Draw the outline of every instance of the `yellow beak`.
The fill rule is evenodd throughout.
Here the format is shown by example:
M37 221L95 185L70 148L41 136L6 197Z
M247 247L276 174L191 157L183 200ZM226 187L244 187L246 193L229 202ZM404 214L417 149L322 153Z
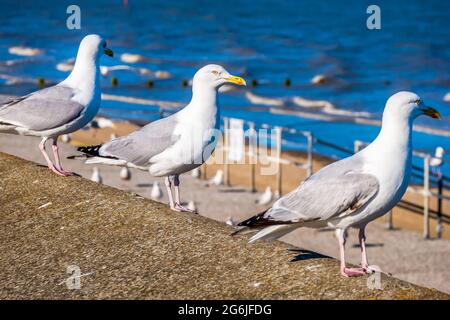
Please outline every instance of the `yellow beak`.
M439 112L435 109L431 107L426 107L428 108L423 109L423 113L426 115L431 117L435 119L441 119L441 116Z
M231 83L242 86L246 86L246 82L243 78L236 76L230 76L232 77L225 78L225 80Z
M104 52L107 56L113 57L114 54L112 50L108 48L106 48L105 47Z

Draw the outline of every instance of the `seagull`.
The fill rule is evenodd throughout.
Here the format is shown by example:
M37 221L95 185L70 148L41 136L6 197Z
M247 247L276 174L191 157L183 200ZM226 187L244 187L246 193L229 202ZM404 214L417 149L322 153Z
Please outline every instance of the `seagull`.
M444 147L438 146L435 150L435 154L433 158L432 158L430 162L430 166L435 167L439 167L441 166L443 161L443 157L445 152L443 148Z
M219 169L216 173L214 177L209 180L209 182L213 185L218 185L216 186L223 184L224 171L223 173L223 171Z
M366 244L365 228L368 223L390 211L401 199L407 188L410 179L412 152L412 125L415 118L423 114L439 119L440 115L438 111L425 105L416 93L401 91L388 98L383 114L382 127L378 136L369 146L352 156L328 165L304 181L293 191L276 201L271 208L238 224L241 228L235 234L256 229L262 229L250 239L250 243L262 239L270 240L278 238L300 227L321 228L327 227L335 229L339 243L341 264L340 269L342 275L346 277L358 276L380 270L368 264L365 242ZM350 227L358 228L362 256L360 268L346 268L345 255L346 230Z
M197 210L197 208L194 201L190 200L192 201L189 201L187 208L193 212L196 212Z
M196 168L191 171L191 176L195 178L199 178L201 174L200 169L198 168Z
M120 171L120 178L123 180L129 180L131 177L131 173L128 167L123 167Z
M265 205L269 204L273 197L273 193L271 187L269 186L267 186L264 193L262 194L261 195L257 201L257 204L260 205Z
M99 82L99 59L103 53L112 57L113 53L107 46L106 41L99 36L94 34L84 37L80 44L74 68L71 73L65 80L58 84L10 101L0 106L0 132L4 132L42 137L39 148L45 159L49 168L55 173L61 176L73 175L73 173L64 170L61 165L58 151L57 140L58 136L73 132L83 127L91 121L97 113L100 105L101 96ZM54 156L54 164L45 150L45 144L48 139L53 139L52 147Z
M99 168L97 167L93 167L92 175L91 176L90 180L97 183L101 184L102 182L102 178L100 174Z
M186 107L170 116L151 123L128 135L123 136L101 145L77 148L88 157L86 164L99 163L132 167L144 170L148 170L151 175L157 177L165 177L165 182L168 194L170 208L175 211L191 212L192 210L181 205L179 189L180 182L179 175L192 170L202 165L210 156L214 150L220 135L220 117L217 102L217 91L223 84L230 83L238 85L246 85L245 81L242 77L233 76L221 66L212 64L202 67L194 76L191 101ZM172 194L172 182L174 186L175 195ZM73 156L69 158L77 158L80 156Z
M160 199L162 196L162 190L160 189L158 181L155 181L153 184L153 186L151 192L151 199L156 200Z
M430 162L430 166L433 173L440 177L442 176L441 167L443 163L443 158L445 151L442 146L438 146L435 150L435 154L434 157L431 158Z

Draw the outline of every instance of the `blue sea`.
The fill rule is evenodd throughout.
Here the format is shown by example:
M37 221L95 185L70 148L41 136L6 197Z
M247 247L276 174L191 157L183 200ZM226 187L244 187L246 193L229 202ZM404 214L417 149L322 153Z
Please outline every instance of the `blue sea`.
M390 95L401 90L412 90L419 94L426 103L440 110L444 120L440 121L422 117L416 123L425 127L449 131L450 103L444 102L443 97L450 89L450 2L433 0L413 1L376 1L381 10L381 30L370 30L366 27L367 9L374 1L301 1L295 0L273 1L266 0L252 1L241 0L215 1L148 1L124 0L76 1L81 10L81 30L70 30L66 27L67 9L74 1L0 1L0 93L20 95L38 89L35 79L42 77L49 83L60 81L68 75L55 67L59 63L75 56L79 42L85 34L97 33L105 37L115 53L115 59L102 57L102 66L125 65L119 58L122 53L139 54L149 59L131 66L153 70L165 70L173 76L168 79L156 79L152 76L126 71L116 71L102 78L103 93L188 103L191 93L190 88L181 85L183 79L190 79L198 68L209 63L217 63L226 67L231 73L244 76L250 82L255 79L258 84L247 89L263 97L289 99L296 96L312 99L328 100L341 109L350 112L370 112L370 119L380 119L385 102ZM371 141L380 129L376 126L356 124L346 121L322 121L291 115L274 114L266 105L253 104L246 98L244 89L221 93L222 115L247 119L257 122L288 126L303 130L311 130L316 137L352 149L354 139ZM159 117L158 107L103 101L100 113L114 118L150 121ZM449 136L416 132L414 136L414 148L431 153L439 145L450 150ZM43 49L43 54L31 58L9 54L8 49L18 45ZM329 81L322 85L311 85L311 78L319 74L325 75ZM317 151L333 156L344 156L338 150L317 146ZM146 86L147 80L155 80L152 89ZM118 86L112 86L111 78L118 78ZM291 87L283 86L286 79L291 81ZM10 76L17 77L20 81L8 81ZM295 112L296 106L286 106ZM446 164L443 171L450 173Z

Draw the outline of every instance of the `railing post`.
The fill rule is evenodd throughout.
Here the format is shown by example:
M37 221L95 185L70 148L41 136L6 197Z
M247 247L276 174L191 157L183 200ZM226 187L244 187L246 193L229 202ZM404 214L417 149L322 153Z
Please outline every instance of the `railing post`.
M443 184L443 180L442 175L439 171L438 180L438 195L437 202L438 200L437 211L437 224L436 229L438 238L442 238L443 229L442 216L442 202Z
M429 205L430 200L429 199L430 195L429 180L429 172L430 156L426 155L424 159L424 171L423 194L424 198L423 213L423 220L424 218L423 225L423 238L425 239L429 239Z
M386 229L391 230L393 230L393 209L391 209L385 216L385 225Z
M306 133L307 139L307 178L308 178L312 175L313 171L313 136L312 132L308 132Z
M276 191L275 193L277 197L281 197L282 193L282 175L281 154L282 134L282 129L279 127L275 127L276 141L276 149L277 173L276 177L277 181L276 186Z
M251 190L252 192L256 192L256 165L258 157L257 154L258 150L257 149L257 138L255 129L255 125L253 122L249 122L249 157L251 172Z
M224 118L224 184L228 186L229 184L229 118Z

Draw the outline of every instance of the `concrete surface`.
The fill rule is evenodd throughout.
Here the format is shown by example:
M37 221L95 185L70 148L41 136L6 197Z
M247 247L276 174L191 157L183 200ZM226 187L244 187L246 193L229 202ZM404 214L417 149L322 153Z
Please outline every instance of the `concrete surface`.
M386 230L382 223L373 222L369 224L367 230L368 251L369 263L378 265L384 270L391 273L395 277L412 283L450 293L450 241L441 239L423 240L420 233L400 229L392 230ZM201 215L223 222L232 217L234 221L240 221L267 207L254 204L259 195L239 186L228 187L224 186L207 186L207 182L193 178L188 173L182 176L182 197L186 202L190 200L194 201ZM333 232L327 232L305 228L297 230L281 239L292 245L314 251L327 256L338 258L339 254L338 246ZM152 185L156 180L163 186L163 179L155 178L143 171L133 170L131 180L125 182L119 178L120 167L98 166L102 175L104 184L149 198ZM37 146L39 139L34 137L25 137L0 134L0 152L6 152L39 163L44 163L42 156L39 152ZM355 230L350 230L346 253L348 262L358 264L360 260L360 251ZM67 168L76 172L89 179L94 168L90 165L84 165L82 161L64 160L64 164ZM64 157L75 153L75 147L60 142L62 153ZM166 193L163 187L164 198L160 200L167 204ZM335 276L340 271L336 267Z
M280 242L262 242L249 245L247 236L231 237L232 228L199 215L170 212L166 206L120 190L94 183L78 177L61 178L36 164L0 153L0 270L0 299L32 298L49 299L53 298L74 299L98 298L181 299L378 299L449 299L448 295L382 275L379 290L366 284L375 278L364 277L348 279L338 276L338 261L310 252L287 251L287 245ZM68 289L68 266L76 266L81 272L79 289Z

